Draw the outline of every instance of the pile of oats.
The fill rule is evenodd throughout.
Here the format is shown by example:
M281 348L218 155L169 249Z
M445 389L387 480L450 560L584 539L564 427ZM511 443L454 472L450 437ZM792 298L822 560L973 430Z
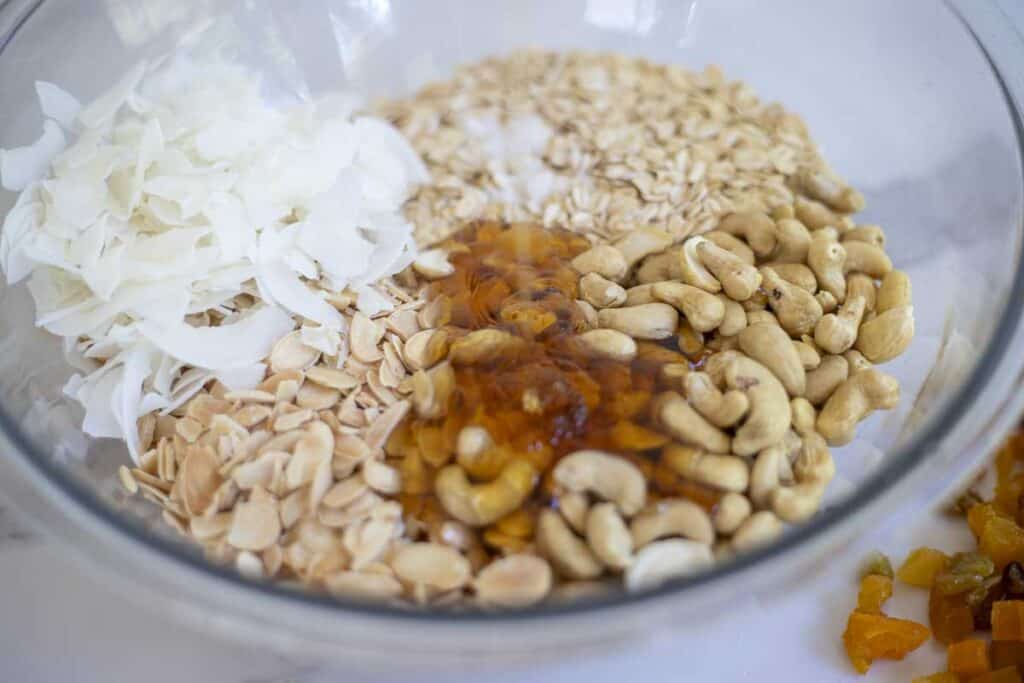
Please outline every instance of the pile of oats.
M426 163L433 179L406 204L406 215L413 223L419 244L435 243L473 219L540 220L544 223L610 238L644 225L667 230L677 239L710 230L724 214L741 210L769 211L794 202L793 181L799 170L826 168L801 119L776 104L764 104L745 83L727 81L718 68L709 67L700 73L622 55L569 52L521 51L504 58L494 58L460 68L451 80L431 84L410 99L384 103L378 110L402 131ZM518 158L507 164L495 164L495 137L513 134L522 149L540 142L537 159ZM526 191L527 201L504 202L516 165L539 177L538 169L554 175Z

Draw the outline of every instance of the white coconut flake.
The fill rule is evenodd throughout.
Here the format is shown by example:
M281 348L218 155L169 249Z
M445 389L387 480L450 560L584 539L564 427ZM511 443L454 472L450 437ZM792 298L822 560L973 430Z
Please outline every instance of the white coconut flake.
M394 302L371 284L406 267L416 255L411 228L402 218L401 207L418 183L428 180L427 169L402 136L387 121L354 115L360 98L342 92L283 108L265 100L260 75L224 61L199 63L178 56L137 65L96 100L85 106L55 84L39 81L35 85L45 119L41 138L28 146L0 152L0 180L5 188L22 192L0 232L0 266L11 284L26 278L36 306L36 324L64 338L65 355L83 372L67 384L66 393L85 406L84 431L95 436L120 436L137 457L136 418L153 410L171 411L215 378L234 388L252 387L263 378L262 362L275 341L303 321L303 341L343 363L348 347L343 317L325 299L325 290L356 292L360 310L372 316L393 308ZM539 133L527 130L520 137L532 148ZM67 147L64 131L76 136Z

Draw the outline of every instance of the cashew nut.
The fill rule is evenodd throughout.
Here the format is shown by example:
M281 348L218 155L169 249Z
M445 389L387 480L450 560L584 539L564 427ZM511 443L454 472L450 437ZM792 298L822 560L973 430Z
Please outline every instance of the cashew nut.
M784 262L805 263L811 239L811 233L804 224L797 220L790 218L778 219L776 226L777 238L777 247L772 259L777 263Z
M493 561L480 571L473 583L478 602L483 605L510 608L525 607L541 601L550 591L552 583L552 571L548 563L542 558L525 554L513 554Z
M812 404L805 398L801 397L797 397L792 399L790 403L793 427L800 436L805 436L814 431L817 414L816 410Z
M525 343L523 339L503 330L492 328L487 328L473 331L451 343L449 351L449 360L456 365L472 365L485 363L506 355Z
M876 311L880 314L901 306L910 306L912 302L912 292L910 278L905 272L898 270L891 270L882 280L877 292L877 300Z
M726 453L730 451L730 438L726 433L713 425L702 416L684 399L680 395L673 392L667 392L657 398L654 413L663 430L676 439L685 444L693 445L711 452Z
M826 355L822 359L818 368L806 372L806 385L804 395L813 406L820 406L828 399L839 385L849 377L850 369L847 361L843 356L831 355Z
M524 459L514 458L502 469L497 478L490 482L475 485L470 483L463 468L458 465L448 465L438 472L434 484L435 492L443 508L454 518L470 526L483 526L493 523L521 506L536 485L537 475L532 465Z
M797 336L810 333L822 315L822 308L812 294L784 280L770 267L762 270L764 287L768 293L768 303L777 316L782 327L792 336Z
M653 287L655 283L646 283L631 287L626 290L626 295L625 306L633 306L643 304L652 303L657 301L653 293Z
M892 262L884 250L878 246L867 242L852 241L844 243L844 248L846 252L846 261L844 267L844 272L849 273L859 272L867 275L875 279L881 279L893 269Z
M793 345L800 360L802 366L806 371L815 369L821 364L821 355L815 346L804 341L798 341L794 340Z
M873 364L859 351L854 349L850 349L842 354L844 358L847 362L849 367L849 373L851 376L858 373L872 368Z
M761 265L762 268L770 267L781 277L788 282L797 286L813 295L818 289L818 282L813 271L808 266L801 263L781 262L772 262Z
M634 279L641 284L682 278L682 247L668 249L661 253L651 255L644 259L636 271Z
M912 340L915 328L912 306L902 305L881 312L874 318L862 324L855 346L872 363L880 364L891 360L904 352Z
M795 219L795 211L792 204L783 204L772 209L771 216L777 222L786 219Z
M447 413L449 400L455 388L455 374L450 362L446 361L435 365L428 370L420 370L414 373L411 380L412 388L412 405L419 418L434 419L442 417Z
M569 264L582 275L590 273L596 273L612 281L620 281L627 273L629 266L623 254L613 246L605 244L595 246L574 257Z
M755 513L746 519L734 533L732 537L732 548L738 552L744 552L775 540L781 533L783 529L782 524L774 512L765 510Z
M679 536L710 545L714 540L715 534L709 514L698 505L687 499L661 499L649 509L638 514L630 523L630 529L633 545L637 548L642 548L653 541L669 536Z
M622 570L631 562L634 542L632 534L612 503L598 503L591 508L586 521L586 538L591 550L606 567L613 570Z
M652 285L652 293L655 299L673 306L681 312L696 331L705 332L716 329L723 321L725 314L725 307L716 296L696 287L677 282L659 282Z
M667 304L661 303L652 303L620 308L599 310L597 316L599 327L615 329L637 339L655 340L668 338L675 334L679 321L679 316L675 308Z
M683 379L692 371L688 363L669 363L661 366L660 371L661 377L665 384L676 390L683 390Z
M683 318L680 323L676 331L678 348L686 357L692 360L698 360L704 353L705 346L703 334L693 328L689 321Z
M746 490L749 482L749 467L746 461L738 456L710 454L693 447L674 444L670 444L663 449L660 457L663 463L682 477L723 491L740 493Z
M858 339L858 333L867 303L861 296L850 296L843 304L836 313L824 315L815 326L814 335L815 343L826 352L837 355L849 350Z
M639 468L627 459L597 450L580 450L563 457L555 466L552 472L552 478L556 483L569 491L578 492L591 492L605 500L615 503L621 513L627 516L634 515L646 502L646 480Z
M711 566L713 561L710 545L682 539L670 539L649 544L638 552L623 578L627 591L633 592L654 588L670 580L694 573Z
M822 309L823 313L831 313L835 311L838 306L838 302L834 295L829 292L820 289L815 295L815 300L818 302Z
M788 466L788 461L782 447L778 445L773 445L761 451L757 456L751 469L749 486L747 494L752 504L757 508L767 507L770 494L780 486L780 470L782 470L784 461Z
M824 487L832 480L835 474L835 464L824 438L818 432L811 432L804 435L797 456L792 465L793 473L797 483L815 483Z
M769 507L783 522L798 523L806 521L818 511L824 491L823 487L816 483L802 483L789 486L781 486L772 491L769 497Z
M747 412L749 403L746 395L740 391L730 391L723 393L713 383L710 376L703 372L690 372L682 379L686 397L692 406L705 418L716 427L725 428L735 425Z
M649 227L635 228L613 244L623 257L628 267L632 266L648 256L662 252L673 244L673 237L668 233L659 229Z
M818 432L824 437L829 445L840 446L849 443L853 438L856 424L867 417L873 410L893 408L899 400L899 383L894 378L875 369L869 369L855 374L840 384L822 409L817 421Z
M732 453L743 456L749 456L779 441L790 427L791 420L789 398L783 385L768 368L751 358L736 356L725 367L725 382L729 388L742 390L747 393L750 406L746 419L736 430L732 443ZM710 448L708 450L721 452L726 449Z
M755 311L751 311L747 313L747 322L748 326L759 325L759 324L770 325L781 328L778 318L772 312L765 310L759 310Z
M722 321L718 327L718 331L721 336L728 337L734 336L748 325L747 314L742 305L723 294L718 294L718 299L723 302L724 312Z
M538 548L560 575L570 579L591 579L603 574L603 567L586 543L577 537L558 513L550 509L543 509L540 514L536 530L536 540Z
M807 262L814 274L821 289L830 292L839 302L844 300L846 293L846 280L844 270L846 259L846 252L844 248L828 230L819 230L812 239L807 256Z
M719 230L703 233L703 237L725 250L733 254L746 263L751 265L755 264L756 260L754 252L746 243L730 234Z
M857 296L863 297L865 303L865 313L876 310L877 290L874 280L869 276L863 273L851 273L847 278L846 283L847 299Z
M579 289L581 297L597 309L620 306L624 304L627 296L625 290L622 286L611 281L596 273L588 273L579 280Z
M825 205L817 201L797 196L794 202L794 207L796 218L811 230L819 230L826 227L839 227L839 218Z
M701 264L714 275L721 285L722 290L731 298L737 301L747 300L761 285L762 276L758 269L744 262L736 256L707 240L702 239L697 245L696 252Z
M729 492L722 496L713 510L711 516L714 529L720 534L728 535L734 532L752 512L752 507L749 500L744 496L738 493Z
M854 189L841 183L832 176L821 170L805 169L798 174L798 181L802 190L809 196L826 203L832 208L843 213L855 213L863 210L865 203L863 195Z
M842 238L844 242L851 241L855 241L866 242L884 248L886 242L886 238L883 229L877 225L866 224L857 226L849 230L845 231Z
M634 359L637 354L637 344L629 335L614 329L593 329L579 335L578 339L588 350L596 354L624 362Z
M679 279L688 284L712 293L722 292L722 283L706 268L702 258L698 251L698 247L702 244L712 244L699 235L686 240L677 255L679 278L661 277L657 280Z
M743 352L769 369L780 381L788 393L794 396L802 395L805 391L806 373L797 351L790 338L779 326L761 323L747 326L738 336L739 346Z
M585 532L586 522L590 507L588 497L585 493L566 491L557 495L557 501L558 509L569 525L578 533L582 534Z
M494 441L487 429L481 426L469 425L461 429L456 440L456 454L458 462L465 467L469 463L477 460L494 447Z
M777 240L775 223L770 216L762 212L756 211L729 214L718 223L717 230L739 237L743 238L758 257L766 259L775 249Z

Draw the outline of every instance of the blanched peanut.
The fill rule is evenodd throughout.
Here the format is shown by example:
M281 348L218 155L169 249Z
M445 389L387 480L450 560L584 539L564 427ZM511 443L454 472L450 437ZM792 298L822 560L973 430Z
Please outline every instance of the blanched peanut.
M912 306L903 305L880 312L875 318L861 324L855 347L870 361L877 364L889 361L903 353L913 339L915 327Z
M764 287L768 293L768 303L777 316L783 329L792 336L797 336L810 333L822 315L822 308L812 294L784 280L770 268L764 268L762 272Z
M869 276L863 273L851 273L847 278L847 299L857 296L864 298L865 304L865 313L876 310L877 289L874 280Z
M776 224L777 238L777 247L772 259L776 262L805 263L811 239L811 234L805 225L799 221L791 218L779 219Z
M597 245L576 256L571 262L571 266L582 275L594 273L613 281L620 281L626 274L629 267L623 254L617 249L610 245Z
M795 347L787 334L777 325L759 323L750 325L738 334L739 348L753 359L765 366L775 375L791 395L798 396L804 394L806 378L805 370Z
M488 483L471 484L464 470L459 465L449 465L438 471L434 486L436 494L443 508L454 518L470 526L483 526L491 524L520 507L536 485L537 475L531 464L523 459L515 458L505 465L496 479Z
M815 346L804 341L793 341L793 345L800 360L801 364L806 371L815 369L821 364L821 355Z
M762 212L750 211L730 214L721 220L717 226L717 230L743 238L758 257L767 258L776 248L776 228L775 223L770 216Z
M815 326L814 337L816 344L826 352L838 355L850 349L857 340L862 318L865 312L866 304L865 300L858 294L847 298L837 313L824 315Z
M877 292L877 304L875 310L880 314L901 306L908 306L912 304L912 289L909 277L905 272L898 270L893 270L884 277Z
M621 308L598 310L598 323L600 327L615 329L637 339L656 340L671 337L676 331L679 321L679 316L675 308L663 303L652 303Z
M579 339L587 349L598 355L621 361L629 361L637 356L637 344L629 335L614 329L593 329L579 335Z
M732 442L732 452L742 456L749 456L779 441L790 427L791 420L789 400L785 389L775 375L763 365L748 357L736 356L726 364L724 372L726 385L730 388L745 391L750 404L748 415L736 432ZM725 449L710 448L709 450L720 452Z
M728 251L747 264L754 265L756 260L754 252L746 243L730 234L719 230L703 233L703 237L725 250Z
M750 502L746 497L738 493L730 492L722 496L712 513L712 522L715 530L720 534L728 535L734 533L739 526L750 516L752 509Z
M815 406L820 406L828 399L839 385L849 377L849 366L847 361L843 356L831 355L826 355L822 359L818 368L807 372L804 396Z
M805 398L801 397L797 397L792 399L790 403L791 409L793 427L800 436L805 436L814 431L816 420L816 411L813 405Z
M899 383L893 378L873 368L855 374L839 385L827 402L818 417L817 429L831 446L842 446L853 440L855 425L876 409L888 409L894 407L899 397Z
M677 394L667 392L657 398L654 414L663 430L674 438L685 444L692 445L711 452L726 453L730 450L730 438L726 433L713 425L697 412L687 401Z
M713 559L709 545L682 539L670 539L649 544L637 553L632 563L623 576L626 590L632 592L654 588L672 579L694 573L711 566Z
M698 505L686 499L661 499L649 509L641 512L629 523L633 546L639 549L658 539L670 536L679 536L710 545L714 540L715 533L709 515Z
M682 477L720 490L740 493L746 490L749 482L749 467L744 459L730 455L709 454L697 448L675 444L670 444L664 448L660 456L663 463Z
M694 329L700 332L707 332L719 327L725 316L725 307L716 296L696 287L676 282L659 282L652 285L651 291L655 299L673 306L681 312Z
M718 328L718 333L725 337L731 337L739 333L739 332L748 325L747 314L742 305L734 301L723 294L717 294L718 298L723 304L723 309L724 313L722 321Z
M886 252L876 245L865 242L852 241L845 243L846 260L844 266L844 272L849 273L859 272L863 273L875 279L881 279L892 270L892 263Z
M866 224L857 226L844 232L842 238L844 242L851 241L857 241L866 242L882 248L884 248L886 241L885 235L883 229L877 225Z
M580 450L563 457L555 466L552 472L552 477L555 482L567 490L577 492L592 492L604 500L613 502L623 514L628 516L636 513L646 502L646 480L640 470L632 463L624 458L597 450Z
M773 512L765 510L753 514L744 521L732 536L732 548L738 552L745 552L775 540L781 533L783 529L781 522Z
M613 244L623 257L629 268L641 260L653 254L659 253L670 247L673 241L672 236L662 230L649 227L643 227L632 230Z
M607 279L596 273L589 273L580 279L579 288L582 298L597 309L620 306L626 301L626 292L623 287Z
M696 249L698 257L705 268L712 273L721 284L722 290L731 298L737 301L747 300L757 289L761 284L762 276L754 266L745 263L734 255L707 240L703 240L698 244Z
M714 384L708 374L701 372L690 372L683 379L683 385L687 399L699 413L715 426L721 428L729 427L735 424L746 414L749 404L746 395L739 391L730 391L723 394Z
M570 579L591 579L603 574L603 567L586 543L576 536L558 513L550 509L543 509L540 514L536 530L536 541L539 549L560 575Z
M843 246L836 241L835 236L826 230L820 230L813 236L809 249L807 258L808 264L816 277L818 285L824 290L829 292L839 301L843 301L846 294L846 280L843 268L846 260L846 252Z
M612 503L598 503L590 509L586 523L586 538L592 552L608 568L614 570L623 570L632 559L633 539L631 532Z

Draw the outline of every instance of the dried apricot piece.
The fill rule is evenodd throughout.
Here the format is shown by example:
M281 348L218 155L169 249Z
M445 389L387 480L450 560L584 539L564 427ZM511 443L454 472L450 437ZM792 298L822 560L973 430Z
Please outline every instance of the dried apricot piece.
M973 676L991 671L988 650L988 644L985 640L977 639L969 639L949 645L947 651L947 670L960 675Z
M933 585L935 578L946 566L948 558L943 552L932 548L920 547L910 553L898 570L896 574L900 581L912 586L924 588L929 588Z
M876 574L871 574L866 576L861 580L856 609L862 612L872 614L881 614L881 609L885 602L891 597L893 590L892 578Z
M932 632L936 640L943 644L949 644L964 639L974 632L974 619L972 611L967 603L965 594L943 595L933 587L929 595L929 620Z
M976 539L980 539L984 530L985 524L991 519L1003 516L989 503L982 503L972 506L967 513L967 519L968 525Z
M1024 601L1016 600L997 601L993 604L991 616L992 634L993 639L999 641L1024 641Z
M1010 563L1015 561L1020 562L1024 561L1024 531L1012 520L1001 516L995 515L985 521L978 543L979 551L992 559L998 569L1002 569Z
M990 657L993 670L997 670L1011 666L1024 667L1024 642L1018 641L1005 641L993 640L990 646Z
M911 683L962 683L960 678L957 674L946 671L948 672L939 672L928 676L918 677L914 678Z
M1007 667L969 678L967 683L1021 683L1021 677L1016 667Z
M866 673L872 662L878 659L888 659L899 660L922 645L929 638L929 630L922 625L912 621L880 615L863 613L855 610L850 614L843 637L844 645L848 656L855 669L860 673Z

